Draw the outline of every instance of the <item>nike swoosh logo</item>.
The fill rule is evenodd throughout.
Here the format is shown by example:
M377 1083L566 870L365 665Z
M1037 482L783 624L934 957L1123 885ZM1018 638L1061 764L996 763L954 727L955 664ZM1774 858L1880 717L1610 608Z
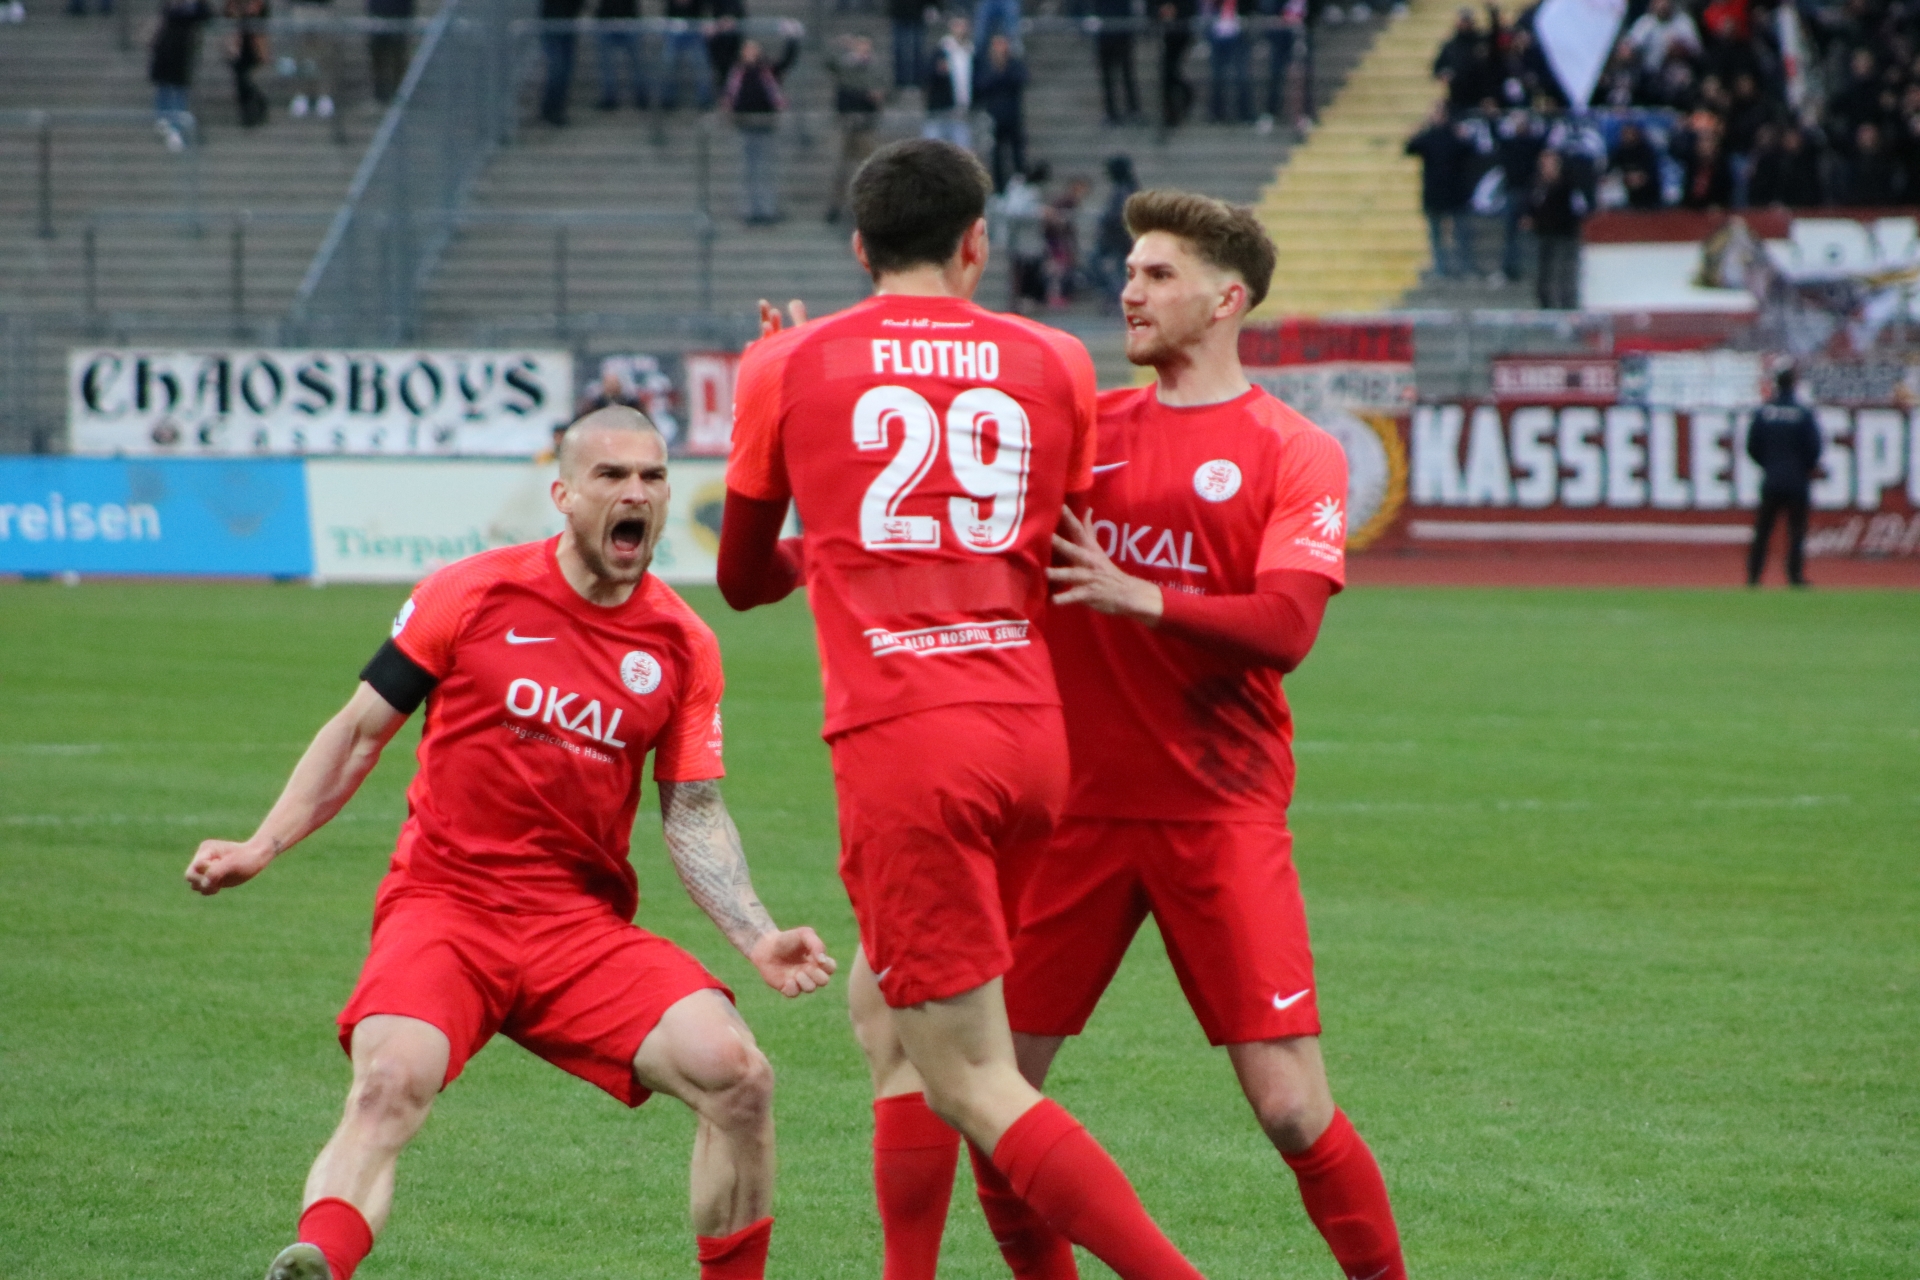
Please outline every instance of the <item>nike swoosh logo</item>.
M1094 474L1100 474L1118 469L1129 464L1127 459L1122 461L1106 464L1095 465L1091 469Z
M1277 1010L1285 1010L1307 996L1312 988L1305 988L1283 999L1276 991L1272 999L1273 1005Z
M557 637L524 637L516 635L511 628L505 638L507 643L511 645L519 645L552 642Z

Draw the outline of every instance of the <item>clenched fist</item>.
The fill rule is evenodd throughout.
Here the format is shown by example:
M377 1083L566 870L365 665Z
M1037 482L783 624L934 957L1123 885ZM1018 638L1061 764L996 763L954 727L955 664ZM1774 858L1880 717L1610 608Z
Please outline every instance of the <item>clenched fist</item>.
M259 844L254 841L236 842L217 839L202 841L184 874L190 889L209 897L224 888L242 884L254 877L271 862L277 851L271 845Z

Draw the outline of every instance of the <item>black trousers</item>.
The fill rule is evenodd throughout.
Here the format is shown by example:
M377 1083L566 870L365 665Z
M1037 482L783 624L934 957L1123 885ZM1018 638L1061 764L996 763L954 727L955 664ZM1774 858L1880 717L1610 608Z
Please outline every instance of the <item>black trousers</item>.
M1012 173L1027 171L1026 136L1023 117L1003 121L995 119L990 166L995 192L1003 192Z
M1753 539L1748 558L1748 584L1757 585L1762 574L1774 525L1778 516L1785 512L1787 537L1786 562L1788 582L1798 585L1804 584L1804 546L1809 514L1809 494L1805 491L1763 490L1756 514Z
M1537 293L1539 304L1543 309L1574 310L1579 306L1579 273L1581 240L1578 234L1554 234L1542 233L1537 236L1538 264Z
M1194 91L1184 75L1183 62L1193 41L1192 33L1186 27L1174 27L1166 30L1162 37L1161 88L1163 119L1167 128L1178 127L1184 120L1194 101Z
M1106 119L1114 123L1139 115L1139 105L1134 66L1134 36L1129 33L1102 33L1095 40L1102 86L1103 103Z

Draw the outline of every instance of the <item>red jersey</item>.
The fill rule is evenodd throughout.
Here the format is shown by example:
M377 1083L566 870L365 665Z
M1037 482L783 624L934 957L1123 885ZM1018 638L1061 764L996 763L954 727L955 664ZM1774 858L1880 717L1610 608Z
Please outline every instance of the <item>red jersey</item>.
M1101 546L1123 571L1153 581L1164 590L1214 595L1251 594L1258 574L1281 569L1316 571L1343 586L1347 470L1343 451L1334 438L1258 387L1223 404L1189 408L1163 406L1152 386L1101 395L1097 458L1090 517ZM1072 761L1069 815L1158 820L1275 820L1283 815L1292 791L1291 720L1277 668L1252 667L1133 622L1072 605L1051 610L1044 625L1055 654Z
M723 683L718 644L706 624L666 585L648 574L624 604L602 608L583 599L563 578L556 559L557 538L477 554L439 570L419 585L394 622L393 643L438 681L428 698L417 774L408 791L408 811L382 894L421 886L507 912L557 912L604 903L629 920L638 904L637 878L627 856L645 756L654 751L656 780L689 781L722 777L720 701Z
M826 736L903 714L956 703L1058 704L1045 644L1033 626L1046 607L1051 539L1064 495L1088 487L1096 405L1094 369L1082 345L1069 335L954 298L884 295L751 345L738 372L727 488L748 498L796 502L805 540L807 584L822 653Z

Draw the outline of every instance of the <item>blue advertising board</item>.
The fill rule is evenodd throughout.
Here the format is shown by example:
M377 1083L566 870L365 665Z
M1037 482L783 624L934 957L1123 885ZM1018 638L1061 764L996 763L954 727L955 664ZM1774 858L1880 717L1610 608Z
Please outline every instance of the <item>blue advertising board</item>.
M172 460L0 457L0 573L184 574L306 576L313 570L304 461L298 459Z

